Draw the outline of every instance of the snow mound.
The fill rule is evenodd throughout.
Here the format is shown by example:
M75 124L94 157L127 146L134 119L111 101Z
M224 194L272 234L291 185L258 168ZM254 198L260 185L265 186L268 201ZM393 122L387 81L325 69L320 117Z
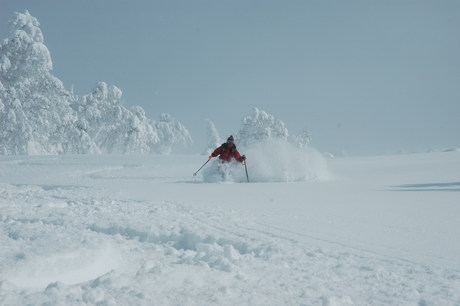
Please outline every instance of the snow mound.
M109 272L117 266L119 261L117 252L112 246L103 246L99 249L82 249L60 253L55 253L38 256L30 260L19 260L19 265L10 268L15 269L13 274L7 278L11 283L19 287L28 288L45 288L50 284L57 282L61 282L64 284L71 285L80 283L94 279Z

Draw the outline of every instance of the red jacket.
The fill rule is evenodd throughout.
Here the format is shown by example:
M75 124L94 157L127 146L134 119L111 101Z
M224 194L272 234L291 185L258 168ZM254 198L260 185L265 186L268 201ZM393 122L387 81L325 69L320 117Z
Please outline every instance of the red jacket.
M230 162L233 158L239 162L243 162L245 159L245 157L240 155L234 144L230 145L228 143L224 143L219 147L215 149L211 156L215 157L219 155L219 160L224 161Z

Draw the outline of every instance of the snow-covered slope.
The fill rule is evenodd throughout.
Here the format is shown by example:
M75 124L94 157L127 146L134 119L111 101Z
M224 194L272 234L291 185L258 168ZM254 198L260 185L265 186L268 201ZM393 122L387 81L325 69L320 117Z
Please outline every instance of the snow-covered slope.
M460 152L426 154L334 159L328 161L331 175L326 179L296 182L218 183L203 183L201 176L191 176L207 159L202 156L0 156L0 305L38 304L67 305L93 304L122 305L449 305L460 305ZM248 158L249 175L255 162Z

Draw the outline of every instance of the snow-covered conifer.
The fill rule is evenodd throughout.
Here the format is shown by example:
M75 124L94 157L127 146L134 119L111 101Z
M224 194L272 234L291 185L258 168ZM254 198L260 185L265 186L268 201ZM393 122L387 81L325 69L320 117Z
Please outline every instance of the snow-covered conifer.
M37 20L26 11L25 13L16 13L10 23L12 37L3 41L0 46L0 99L3 105L0 115L0 153L5 154L54 154L67 153L73 145L69 143L77 137L82 141L87 141L86 145L78 145L81 149L91 147L88 136L75 128L76 115L70 107L71 95L64 87L61 81L51 74L52 63L49 51L44 44L44 39Z
M154 122L154 126L155 126L160 140L158 145L155 148L155 152L164 154L170 153L173 147L180 145L184 148L193 141L189 132L181 123L177 121L168 114L161 114L161 115L159 120Z
M159 143L159 138L154 128L146 116L144 110L138 106L129 110L122 105L122 91L114 85L109 85L100 81L90 94L83 96L81 101L72 105L79 115L79 126L87 132L94 141L98 148L104 153L149 153Z
M311 142L311 134L309 130L308 129L304 129L301 133L293 135L290 136L291 140L291 142L299 148L302 149L307 149Z
M251 115L245 117L242 121L242 127L237 133L238 143L244 146L246 146L251 143L258 142L265 140L272 139L276 139L287 140L289 133L284 123L280 120L262 110L260 110L257 108L253 108Z
M205 152L203 153L207 155L209 154L217 147L221 145L222 140L217 129L211 120L207 119L207 138L208 136L207 146Z
M174 145L190 143L191 139L188 129L168 115L162 115L158 122L149 120L141 107L134 107L130 110L122 106L122 91L115 86L100 81L90 94L84 96L80 99L74 96L73 91L66 90L60 80L51 74L52 64L50 53L46 46L37 20L26 11L25 13L16 13L10 23L12 36L0 43L0 154L60 154L71 153L75 154L90 153L148 153L152 152L169 153Z

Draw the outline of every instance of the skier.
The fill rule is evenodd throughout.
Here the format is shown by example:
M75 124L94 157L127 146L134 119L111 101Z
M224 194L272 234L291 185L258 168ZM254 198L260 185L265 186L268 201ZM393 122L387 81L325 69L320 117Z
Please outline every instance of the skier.
M232 135L231 136L227 138L227 142L223 144L219 147L215 149L209 158L215 157L219 156L219 160L223 163L227 162L231 162L234 158L237 161L241 163L246 160L245 154L241 156L234 143L234 139Z

